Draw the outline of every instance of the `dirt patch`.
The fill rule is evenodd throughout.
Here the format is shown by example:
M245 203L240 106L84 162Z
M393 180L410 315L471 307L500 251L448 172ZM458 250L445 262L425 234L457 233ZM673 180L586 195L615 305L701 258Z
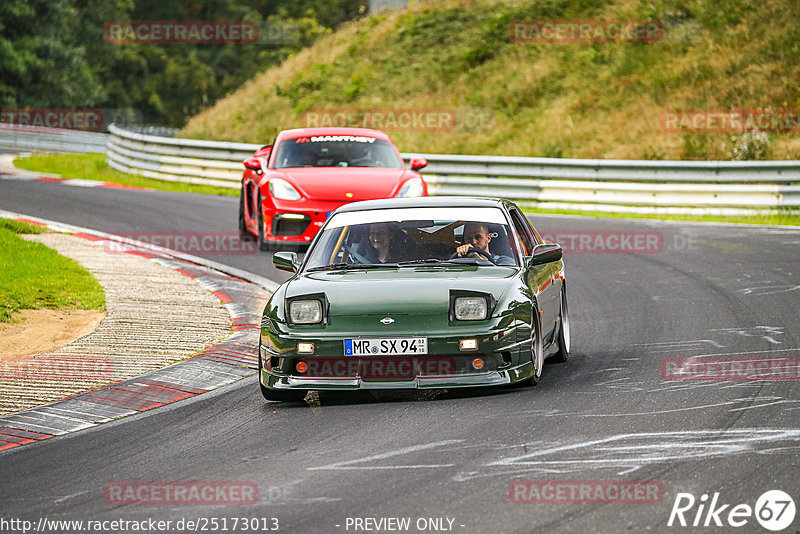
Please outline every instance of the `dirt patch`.
M0 361L9 361L60 348L94 331L106 315L106 311L90 310L68 310L58 311L46 310L24 310L14 315L14 319L18 322L0 324Z

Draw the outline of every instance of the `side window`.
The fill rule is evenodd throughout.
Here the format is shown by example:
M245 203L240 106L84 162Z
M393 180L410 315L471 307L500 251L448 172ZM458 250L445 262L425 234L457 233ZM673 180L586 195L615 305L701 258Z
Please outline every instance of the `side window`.
M516 209L511 209L510 213L513 225L515 230L522 242L524 249L522 254L526 256L531 255L533 248L537 243L537 240L530 224L526 217Z

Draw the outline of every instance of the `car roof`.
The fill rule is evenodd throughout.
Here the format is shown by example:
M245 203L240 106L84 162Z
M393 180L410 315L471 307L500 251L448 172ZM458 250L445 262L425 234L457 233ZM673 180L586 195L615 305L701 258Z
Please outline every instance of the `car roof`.
M340 207L336 212L349 212L371 210L403 208L426 207L508 207L514 204L504 199L480 197L439 196L434 197L396 198L353 202Z
M390 141L390 139L386 133L378 130L364 128L342 127L319 127L315 128L301 128L285 130L280 132L277 137L276 142L285 139L290 139L303 136L317 136L340 135L367 136Z

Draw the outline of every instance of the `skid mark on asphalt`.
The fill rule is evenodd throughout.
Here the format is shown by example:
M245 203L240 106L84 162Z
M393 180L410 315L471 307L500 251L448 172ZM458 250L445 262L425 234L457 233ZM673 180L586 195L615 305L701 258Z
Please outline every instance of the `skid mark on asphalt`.
M451 445L463 443L465 440L445 440L421 445L415 445L351 460L334 463L322 466L306 468L311 471L322 470L382 470L405 469L422 469L456 467L454 463L432 464L390 465L355 465L396 458L405 455L427 450L441 448Z
M765 340L772 344L781 344L782 342L775 339L783 334L783 328L778 326L755 326L748 328L732 328L716 329L711 331L717 331L726 334L732 334L743 337L754 338L760 338Z
M647 347L653 349L648 351L648 353L653 353L698 350L707 349L706 343L717 348L724 348L724 346L712 340L704 339L701 340L674 341L662 342L640 343L634 343L630 345L632 346Z
M751 428L725 431L706 430L692 431L619 434L605 438L542 448L531 453L503 458L485 464L482 469L457 473L453 478L457 481L467 481L475 478L505 475L517 475L523 472L552 473L562 474L600 470L605 471L612 470L619 476L650 465L749 454L771 455L780 454L796 455L800 448L800 429L765 429Z

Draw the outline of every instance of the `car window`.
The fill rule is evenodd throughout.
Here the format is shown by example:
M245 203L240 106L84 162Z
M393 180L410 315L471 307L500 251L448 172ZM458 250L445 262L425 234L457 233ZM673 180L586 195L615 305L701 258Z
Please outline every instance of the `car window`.
M415 209L381 210L337 214L322 231L319 237L308 254L304 269L324 269L333 266L368 265L375 266L388 265L397 266L459 263L482 266L503 265L518 266L514 234L499 209L456 209L452 208L426 209ZM475 252L460 258L456 253L457 248L477 235L489 243L483 254ZM459 215L447 219L442 215ZM487 217L479 217L482 210Z
M340 135L342 136L304 136L292 139L283 140L278 146L274 160L274 168L319 167L364 167L403 168L403 163L393 146L385 140L364 136Z
M510 212L512 223L522 243L523 249L523 255L531 255L533 248L538 242L533 230L528 220L519 210L512 208Z

